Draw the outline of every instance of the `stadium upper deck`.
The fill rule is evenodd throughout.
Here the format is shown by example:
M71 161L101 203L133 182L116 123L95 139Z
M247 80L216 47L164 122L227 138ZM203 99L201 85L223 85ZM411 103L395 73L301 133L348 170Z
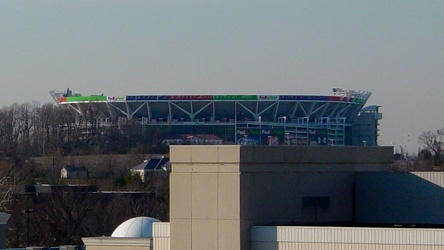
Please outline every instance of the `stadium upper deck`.
M72 93L69 89L64 93L50 92L58 104L67 106L84 116L93 109L101 121L117 117L129 119L138 119L143 125L170 126L179 133L183 132L212 133L222 136L224 140L233 141L240 143L268 143L275 135L280 142L307 145L314 141L320 144L346 145L349 140L347 134L353 124L353 120L361 110L370 96L370 92L337 89L333 89L333 95L329 96L295 95L144 95L110 96L99 95L83 96Z

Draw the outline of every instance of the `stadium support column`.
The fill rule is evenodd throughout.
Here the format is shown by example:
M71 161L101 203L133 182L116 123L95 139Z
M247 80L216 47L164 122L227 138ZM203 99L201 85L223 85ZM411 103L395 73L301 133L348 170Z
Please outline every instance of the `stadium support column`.
M286 135L286 118L288 117L284 116L283 119L284 117L284 135Z
M259 145L263 144L262 143L262 127L261 120L261 116L257 117L259 118Z
M235 125L234 123L234 128L235 132L234 130L235 138L235 144L239 143L238 142L237 137L237 101L235 101L235 106L234 115L235 115L234 119Z
M129 121L133 118L133 114L131 109L128 103L129 102L125 102L126 112L127 120Z

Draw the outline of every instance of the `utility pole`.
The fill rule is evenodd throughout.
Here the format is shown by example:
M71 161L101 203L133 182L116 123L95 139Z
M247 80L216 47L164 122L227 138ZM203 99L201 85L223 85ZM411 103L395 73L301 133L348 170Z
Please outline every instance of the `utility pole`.
M33 209L23 209L22 212L23 214L27 214L27 246L30 246L30 235L29 228L30 220L30 216L29 218L30 213L34 213L36 211Z

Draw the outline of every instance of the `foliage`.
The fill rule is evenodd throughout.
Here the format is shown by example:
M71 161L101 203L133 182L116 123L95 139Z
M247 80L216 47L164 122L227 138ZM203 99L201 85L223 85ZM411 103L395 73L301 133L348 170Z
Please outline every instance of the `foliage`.
M127 191L131 190L146 191L149 189L149 183L143 183L140 178L137 174L136 176L132 175L128 172L127 174L121 175L114 179L113 184L112 190L119 191Z

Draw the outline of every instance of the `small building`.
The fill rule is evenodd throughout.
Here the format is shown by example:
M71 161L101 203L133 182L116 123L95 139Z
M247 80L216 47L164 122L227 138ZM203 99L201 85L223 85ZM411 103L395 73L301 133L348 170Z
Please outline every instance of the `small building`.
M67 165L66 167L62 168L61 173L61 178L64 179L87 179L88 177L88 171L86 167L82 166L71 166Z
M166 146L173 145L221 145L223 144L223 140L219 137L217 135L211 134L182 134L178 135L173 135L163 140L163 144Z
M221 138L213 134L195 134L197 135L191 134L186 134L182 136L186 138L185 139L186 144L195 145L221 145L223 142Z
M184 141L182 137L178 135L171 135L161 141L164 146L175 145L183 145L184 143Z
M142 163L136 166L130 170L132 175L139 175L142 181L144 182L148 180L154 176L160 176L167 177L167 175L170 170L170 165L169 158L163 157L159 158L155 158L148 160L146 160Z

